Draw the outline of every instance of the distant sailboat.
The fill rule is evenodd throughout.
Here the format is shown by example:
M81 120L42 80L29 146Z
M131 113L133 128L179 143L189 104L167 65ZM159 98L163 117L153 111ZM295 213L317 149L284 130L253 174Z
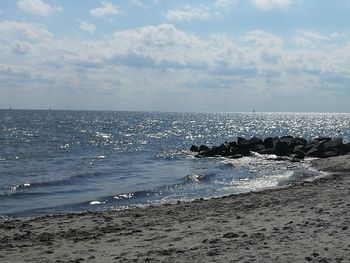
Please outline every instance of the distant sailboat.
M12 110L12 107L10 106L9 110Z
M253 109L253 113L255 113L256 112L254 107Z

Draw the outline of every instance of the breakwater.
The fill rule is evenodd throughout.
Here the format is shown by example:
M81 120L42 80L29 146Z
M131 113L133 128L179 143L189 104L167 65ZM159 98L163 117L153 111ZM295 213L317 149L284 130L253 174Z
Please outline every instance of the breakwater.
M226 142L218 146L209 147L205 145L195 146L197 145L192 145L190 149L193 152L197 152L196 157L209 157L220 156L234 158L240 158L246 156L250 156L252 151L261 154L274 154L278 156L288 156L294 159L303 159L306 157L315 157L322 158L333 157L346 154L350 152L350 143L344 144L342 138L338 137L333 138L331 137L319 137L308 140L304 138L289 136L283 136L281 137L269 137L264 139L255 137L248 139L239 136L236 141Z

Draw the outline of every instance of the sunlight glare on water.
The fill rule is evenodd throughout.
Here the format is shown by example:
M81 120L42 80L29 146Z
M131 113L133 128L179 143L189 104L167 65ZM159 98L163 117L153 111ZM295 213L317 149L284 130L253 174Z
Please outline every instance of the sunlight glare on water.
M291 178L300 178L314 175L298 164L274 160L268 157L256 156L236 160L214 159L199 159L190 154L188 150L192 144L200 145L205 144L211 146L234 140L239 136L248 138L253 136L264 137L289 135L310 138L318 136L342 136L345 143L350 141L350 114L305 113L169 113L147 112L116 112L0 110L0 214L15 215L34 215L69 212L116 207L127 207L135 205L190 200L201 197L206 198L276 186L289 182Z

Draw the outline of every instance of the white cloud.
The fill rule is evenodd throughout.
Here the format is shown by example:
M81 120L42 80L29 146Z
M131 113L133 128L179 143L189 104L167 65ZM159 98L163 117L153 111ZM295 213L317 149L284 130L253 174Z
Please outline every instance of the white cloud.
M252 0L253 2L257 7L258 8L264 11L265 11L277 8L285 8L289 7L292 3L292 0Z
M0 35L2 35L2 38L12 38L19 39L24 37L31 40L39 40L48 38L52 38L52 33L46 29L47 28L39 24L34 23L30 23L15 21L9 21L5 20L5 21L0 22Z
M62 11L62 7L52 6L46 3L41 0L19 0L17 3L18 7L22 10L33 14L36 15L43 16L47 16L56 11Z
M319 45L306 48L302 46L290 46L288 40L264 31L253 31L234 38L228 34L214 34L206 38L181 30L172 24L165 24L135 28L115 32L101 40L81 39L74 37L56 38L43 25L14 21L0 22L0 56L3 63L0 67L0 76L1 86L30 90L39 87L51 94L53 90L62 94L62 98L67 98L72 94L92 94L91 99L95 99L97 94L118 92L118 96L106 96L112 101L110 106L113 110L114 105L122 105L127 108L127 103L136 102L131 106L140 107L142 101L147 101L150 109L158 103L166 104L163 109L168 109L169 97L174 99L182 93L196 101L202 101L213 96L219 101L226 98L232 102L230 105L240 105L242 100L254 94L258 97L262 96L267 104L274 102L274 96L285 95L297 95L302 98L314 93L321 94L325 92L332 93L334 88L344 95L350 84L350 44L342 43L330 43L326 39L331 36L324 36L314 31L298 31L297 34L313 41L319 41ZM13 60L13 65L6 65L6 61L10 61L14 54L22 56L18 63ZM83 102L77 100L77 107L84 107ZM213 110L220 104L212 103ZM172 109L177 110L178 105L174 103ZM201 105L193 103L193 110L198 110L195 106ZM105 103L100 103L100 108L104 107ZM324 88L318 92L320 85Z
M137 66L138 62L145 67L145 63L151 66L155 66L184 67L190 65L197 67L205 63L205 55L198 53L198 50L204 50L205 43L198 38L190 34L181 31L171 24L162 24L157 26L148 26L132 30L128 30L116 32L113 34L113 38L116 43L118 43L119 50L115 54L117 58L121 58L124 62L131 63Z
M326 40L329 38L325 36L324 36L319 33L315 31L299 30L298 33L302 36L309 39L322 40Z
M170 10L167 11L166 16L167 20L174 21L185 21L190 22L194 19L204 19L202 20L210 19L213 15L210 11L203 7L200 7L196 8L189 6L187 6L180 9L176 9Z
M10 75L13 74L13 75L18 74L25 74L27 75L29 73L28 70L22 67L17 66L13 66L4 64L0 64L0 71L1 73L5 73Z
M28 54L32 52L31 44L29 42L25 42L17 41L14 45L13 49L12 51L16 54L20 55L24 55Z
M93 33L94 33L96 29L96 25L83 21L78 20L80 29L81 29L88 32L92 34Z
M279 46L283 45L283 40L280 38L266 32L260 30L256 30L248 33L243 37L244 40L249 43L260 46Z
M293 43L300 46L309 46L316 45L325 41L329 40L329 39L334 37L334 35L332 33L329 37L327 36L321 35L321 34L315 31L302 30L298 30L296 35L293 38Z
M167 20L175 22L182 21L192 22L194 20L207 20L223 16L227 14L233 10L239 2L239 0L216 0L206 4L202 4L198 6L186 5L178 8L170 9L166 11L165 16Z
M92 16L103 17L107 15L117 15L121 14L121 12L118 6L113 4L114 3L108 2L102 2L102 7L99 7L91 10L90 13Z

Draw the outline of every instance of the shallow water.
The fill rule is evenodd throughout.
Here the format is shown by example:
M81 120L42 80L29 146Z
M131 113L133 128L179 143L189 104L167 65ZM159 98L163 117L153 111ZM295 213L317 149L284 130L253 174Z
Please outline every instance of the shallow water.
M292 163L288 161L274 160L273 156L263 156L257 155L236 160L230 160L221 158L195 159L188 149L193 144L215 145L227 141L234 140L239 136L247 137L256 136L261 137L291 135L309 138L317 136L342 136L346 143L350 138L350 114L290 113L180 113L57 111L0 110L0 214L5 215L25 216L115 208L189 200L202 197L207 198L283 185L299 179L318 174L299 163Z

